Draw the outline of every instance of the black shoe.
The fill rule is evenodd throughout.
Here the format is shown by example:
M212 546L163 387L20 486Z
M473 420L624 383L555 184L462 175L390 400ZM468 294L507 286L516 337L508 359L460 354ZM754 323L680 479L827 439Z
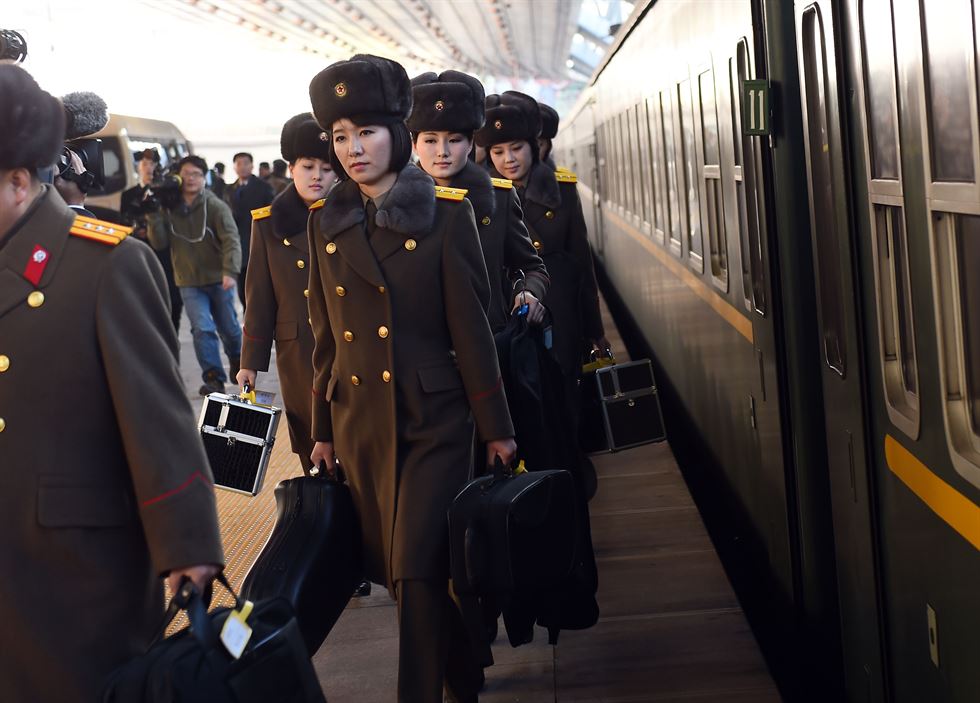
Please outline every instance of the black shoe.
M199 390L200 396L206 396L212 393L225 393L225 383L220 377L218 371L212 369L206 372L203 377L204 383Z
M352 597L365 597L371 595L372 586L369 581L363 581L360 585L356 587Z

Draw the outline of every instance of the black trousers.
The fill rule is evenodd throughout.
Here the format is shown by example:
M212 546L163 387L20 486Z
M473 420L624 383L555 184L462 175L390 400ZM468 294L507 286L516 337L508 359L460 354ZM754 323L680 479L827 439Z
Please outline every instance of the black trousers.
M482 669L473 655L458 607L451 595L446 581L403 580L396 583L396 597L398 605L399 637L398 703L443 703L444 688L449 699L461 703L476 703L483 680Z
M183 302L178 288L175 282L170 249L168 248L161 251L153 250L164 271L167 283L171 309L171 318L175 331L179 334L180 321L182 316L183 306Z

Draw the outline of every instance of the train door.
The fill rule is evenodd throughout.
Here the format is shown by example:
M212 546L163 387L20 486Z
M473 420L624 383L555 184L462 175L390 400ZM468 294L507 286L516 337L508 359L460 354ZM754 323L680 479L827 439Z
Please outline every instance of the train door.
M847 700L861 703L886 701L877 577L874 514L875 495L867 458L859 309L854 301L859 299L854 276L855 250L849 213L846 149L842 112L846 110L840 78L838 20L831 0L797 0L795 7L809 201L811 240L815 269L820 367L823 392L828 462L837 563Z

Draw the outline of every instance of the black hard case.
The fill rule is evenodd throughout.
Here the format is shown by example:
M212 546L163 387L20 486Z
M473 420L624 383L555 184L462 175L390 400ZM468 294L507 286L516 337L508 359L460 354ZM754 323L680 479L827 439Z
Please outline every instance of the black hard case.
M217 487L254 496L260 491L273 447L281 413L281 408L251 403L237 396L220 393L212 393L207 396L202 407L198 425Z
M583 449L590 453L613 452L645 444L663 441L666 437L662 413L651 363L649 359L601 367L582 377L582 415L580 425L580 439Z
M314 655L341 614L362 578L360 529L348 485L327 478L313 477L298 477L280 482L275 489L277 520L269 539L245 578L241 590L242 596L252 601L283 596L291 603L310 656Z

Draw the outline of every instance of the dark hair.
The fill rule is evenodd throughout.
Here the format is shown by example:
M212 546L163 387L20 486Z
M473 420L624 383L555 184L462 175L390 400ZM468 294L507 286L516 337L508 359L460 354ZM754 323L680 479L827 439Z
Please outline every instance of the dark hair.
M159 152L153 148L146 148L136 154L136 160L141 161L145 159L151 160L155 163L159 164L161 160Z
M184 157L178 162L177 167L178 173L184 165L190 165L201 170L202 174L207 174L208 170L206 161L201 157L194 155L189 155Z
M233 157L233 162L238 160L238 158L243 157L247 157L250 162L254 162L252 154L247 152L237 152Z
M281 176L285 176L287 167L286 161L282 159L274 159L272 166L272 171L274 175Z
M422 130L417 132L411 132L411 138L413 144L417 143L419 136L422 132L426 132L447 131L451 134L459 134L465 137L472 145L474 141L474 131L445 130Z
M398 173L408 164L411 159L413 141L405 122L399 118L388 115L370 114L348 117L355 126L380 125L387 127L391 136L391 157L387 171ZM345 178L349 177L334 149L331 129L326 133L330 136L329 161L338 178Z
M262 168L270 168L270 166L269 162L265 161L261 162L260 161L259 167Z

